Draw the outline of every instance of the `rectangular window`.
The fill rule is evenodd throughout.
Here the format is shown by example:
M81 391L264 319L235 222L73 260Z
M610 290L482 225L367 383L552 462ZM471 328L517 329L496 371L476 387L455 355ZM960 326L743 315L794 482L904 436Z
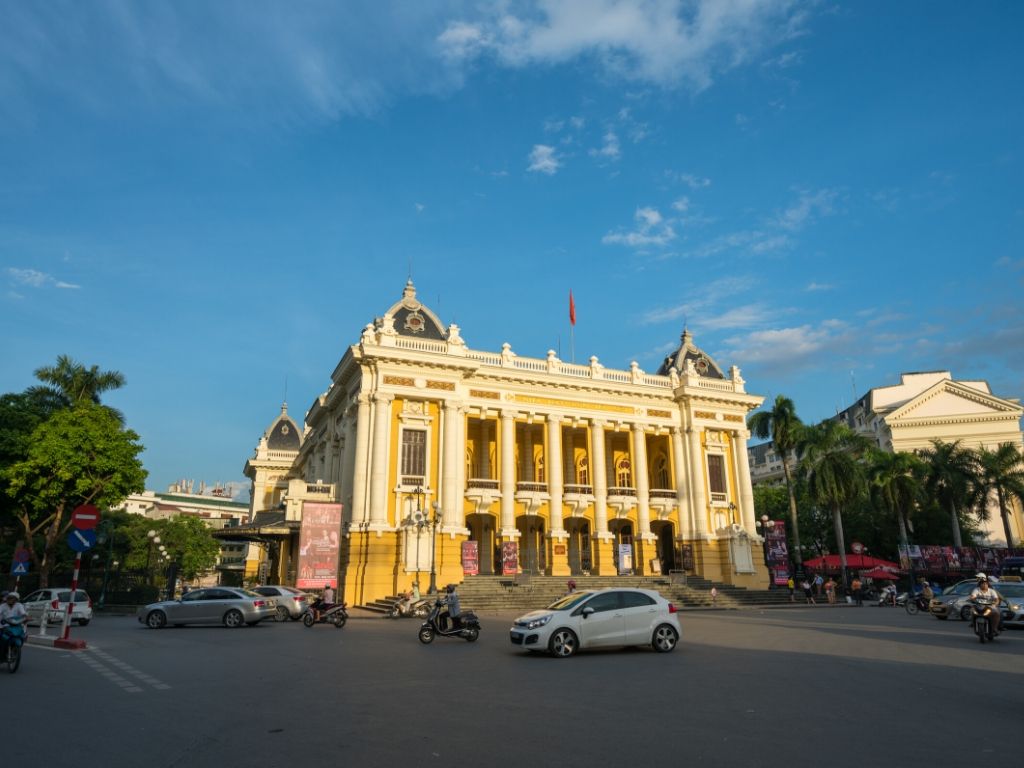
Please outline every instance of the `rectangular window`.
M404 429L402 433L401 460L401 471L402 475L425 477L426 471L426 430Z
M727 493L724 456L716 454L709 454L707 457L710 490L714 500L726 497Z

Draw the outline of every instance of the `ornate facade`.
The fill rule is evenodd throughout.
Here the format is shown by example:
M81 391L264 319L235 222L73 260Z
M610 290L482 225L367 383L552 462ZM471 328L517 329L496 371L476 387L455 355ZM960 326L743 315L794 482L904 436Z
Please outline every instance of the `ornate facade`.
M418 298L410 280L400 300L364 330L333 371L329 388L309 407L302 435L284 412L267 432L245 471L253 482L253 512L283 508L283 525L299 523L304 501L336 501L344 504L339 576L347 601L359 603L407 589L434 570L438 584L463 581L463 541L475 541L481 575L509 571L508 552L515 551L517 572L558 575L687 570L715 580L750 587L764 587L768 576L761 561L748 466L746 417L763 399L748 393L735 365L726 373L684 333L680 346L653 375L633 363L629 370L607 370L593 356L587 365L568 364L549 351L545 359L519 357L507 343L498 354L470 349L454 323L446 327ZM294 539L282 542L277 576L287 580ZM269 443L284 423L297 439L284 450L274 450Z

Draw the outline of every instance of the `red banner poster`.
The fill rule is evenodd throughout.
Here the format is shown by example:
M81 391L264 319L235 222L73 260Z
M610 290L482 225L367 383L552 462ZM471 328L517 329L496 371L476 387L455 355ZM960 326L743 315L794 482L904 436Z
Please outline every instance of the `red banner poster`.
M299 543L298 572L295 586L301 589L321 589L327 586L337 587L337 569L342 513L342 505L337 503L318 503L304 502Z
M502 571L503 575L514 575L518 573L518 543L513 541L511 542L503 542L501 546L502 562Z
M474 541L463 541L461 548L461 558L464 575L479 575L479 557L478 542Z

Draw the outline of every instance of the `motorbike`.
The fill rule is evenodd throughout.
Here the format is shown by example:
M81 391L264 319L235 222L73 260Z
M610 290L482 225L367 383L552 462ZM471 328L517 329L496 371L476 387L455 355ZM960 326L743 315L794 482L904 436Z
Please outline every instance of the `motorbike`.
M22 646L25 642L26 632L23 621L20 617L10 617L0 633L7 646L6 658L1 661L6 664L10 674L16 673L20 665Z
M991 616L994 607L989 603L977 601L970 602L971 608L971 615L972 629L978 637L979 641L983 644L987 641L991 642L994 640L996 636Z
M339 629L345 626L348 618L347 604L343 602L332 604L315 604L308 607L302 616L302 624L308 628L318 623L327 623L332 624Z
M895 591L883 589L878 597L877 606L886 606L893 607L897 605L897 596Z
M422 598L418 600L413 600L411 595L407 595L393 604L386 615L390 618L395 619L406 617L410 617L423 618L427 617L430 611L430 598Z
M436 600L426 619L422 624L419 630L418 636L421 643L428 644L437 636L462 638L472 643L478 639L480 632L480 625L476 614L470 611L462 612L454 621L447 612L447 604L441 600Z
M908 613L912 615L916 614L920 611L929 612L929 605L930 601L926 598L919 594L915 595L912 600L904 593L899 597L903 598L902 603Z

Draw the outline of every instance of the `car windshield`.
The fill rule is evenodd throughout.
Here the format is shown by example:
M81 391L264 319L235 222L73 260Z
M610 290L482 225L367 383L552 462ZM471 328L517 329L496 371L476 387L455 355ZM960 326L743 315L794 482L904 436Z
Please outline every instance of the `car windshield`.
M578 605L593 594L593 592L585 591L569 594L564 596L548 606L548 610L565 610L573 608Z

